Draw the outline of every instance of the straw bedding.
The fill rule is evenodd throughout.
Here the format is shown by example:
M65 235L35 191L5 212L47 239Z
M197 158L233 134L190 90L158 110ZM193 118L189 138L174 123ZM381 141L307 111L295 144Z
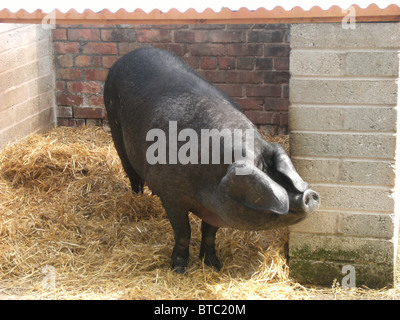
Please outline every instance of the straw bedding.
M142 195L133 194L109 135L100 128L73 128L59 127L46 134L29 136L25 141L6 147L0 154L0 298L53 299L305 299L328 294L335 297L342 292L338 286L328 290L301 286L290 279L286 260L288 231L284 229L259 232L248 232L229 229L219 229L217 236L217 252L224 266L219 273L203 264L198 258L200 243L200 220L191 214L192 237L190 265L185 275L178 275L171 271L169 266L171 253L174 242L172 230L160 201L147 188ZM43 282L49 275L43 272L46 265L54 269L54 287L46 287ZM282 136L273 139L288 148L288 137ZM363 293L346 291L345 295L358 295Z

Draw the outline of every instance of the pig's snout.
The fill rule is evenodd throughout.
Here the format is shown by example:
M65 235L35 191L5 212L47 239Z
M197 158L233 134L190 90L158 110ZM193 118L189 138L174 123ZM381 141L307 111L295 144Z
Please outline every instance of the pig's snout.
M310 213L315 211L319 208L320 204L320 198L317 192L314 191L310 189L308 189L303 193L302 202L302 208L306 213Z
M290 210L292 210L298 212L310 213L315 211L319 208L320 204L320 198L318 194L318 193L311 189L307 189L304 193L296 194L290 194L289 192L289 202Z

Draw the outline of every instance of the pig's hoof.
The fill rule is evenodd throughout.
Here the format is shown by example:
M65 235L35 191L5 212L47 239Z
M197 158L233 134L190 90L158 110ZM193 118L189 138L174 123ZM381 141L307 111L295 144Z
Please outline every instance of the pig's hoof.
M222 263L219 260L216 255L206 255L204 258L204 263L208 266L212 267L218 271L220 271L222 267Z
M173 271L179 274L183 274L184 273L186 268L188 264L188 260L187 259L179 258L174 258L176 259L172 259L171 263L171 267Z

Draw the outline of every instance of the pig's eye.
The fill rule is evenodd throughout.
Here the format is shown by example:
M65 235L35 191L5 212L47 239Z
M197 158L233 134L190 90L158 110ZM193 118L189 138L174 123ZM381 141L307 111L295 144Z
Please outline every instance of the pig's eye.
M263 171L267 168L266 167L262 160L260 161L259 161L255 163L256 167L262 171Z

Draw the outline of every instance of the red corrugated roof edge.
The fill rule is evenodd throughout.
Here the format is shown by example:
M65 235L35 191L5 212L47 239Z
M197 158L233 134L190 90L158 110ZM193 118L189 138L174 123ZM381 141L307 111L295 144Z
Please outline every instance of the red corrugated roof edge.
M28 12L23 9L15 12L11 12L7 9L0 10L0 22L7 23L41 23L44 18L50 14L55 18L57 24L183 24L202 23L206 24L231 23L297 23L320 22L338 22L342 21L343 17L349 14L348 8L343 9L335 5L325 10L315 6L308 10L305 10L300 7L295 7L290 10L286 10L282 7L278 6L271 10L260 8L256 10L250 10L244 7L238 10L232 10L228 8L222 8L222 10L217 12L209 8L201 12L191 9L181 12L176 9L172 9L166 12L156 9L148 13L140 9L130 12L123 9L113 12L107 9L97 12L87 9L80 13L73 9L66 12L62 12L57 9L52 12L43 12L40 8L33 12ZM364 9L357 5L353 5L356 21L400 21L400 7L394 4L381 9L376 4L372 4Z

